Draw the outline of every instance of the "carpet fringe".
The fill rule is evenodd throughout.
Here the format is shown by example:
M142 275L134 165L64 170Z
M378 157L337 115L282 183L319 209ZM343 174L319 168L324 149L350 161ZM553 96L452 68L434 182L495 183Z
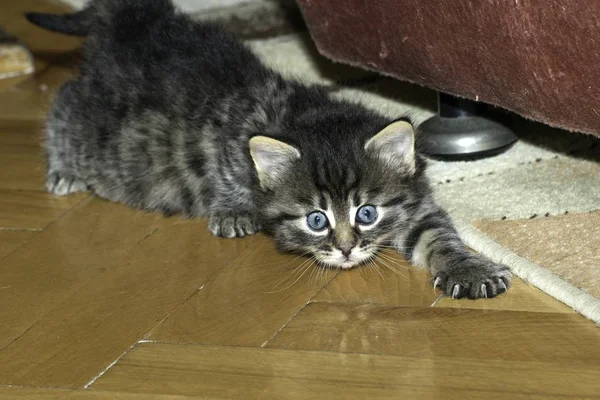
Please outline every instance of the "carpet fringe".
M496 262L509 266L514 274L518 276L528 283L536 287L569 306L587 318L600 325L600 300L568 283L550 271L520 256L496 242L470 224L458 219L454 219L455 226L464 242L474 250L486 256Z

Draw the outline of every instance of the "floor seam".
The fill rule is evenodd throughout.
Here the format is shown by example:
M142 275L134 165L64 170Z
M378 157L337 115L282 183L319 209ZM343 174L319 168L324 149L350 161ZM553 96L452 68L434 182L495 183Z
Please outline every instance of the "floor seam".
M39 320L37 321L36 321L15 338L8 343L3 347L0 349L0 353L7 349L9 347L14 343L20 339L29 331L35 326L38 324Z
M41 232L45 229L37 228L16 228L0 227L0 231L13 232Z
M349 354L366 356L395 358L421 360L480 360L480 358L467 356L458 358L454 356L423 356L383 353L363 351L338 351L320 350L304 348L295 348L274 347L265 349L270 351L285 352L315 353L338 354L344 355ZM198 343L190 342L184 343L169 341L157 341L143 340L135 344L150 344L174 346L185 346L194 347L228 349L262 350L265 348L245 345L228 345L208 343ZM546 360L511 360L510 363L517 363L523 365L528 365L535 364L556 365L554 362ZM579 364L579 365L570 364L571 367L580 368L587 368L590 366L583 364L578 360L564 360L565 362ZM499 361L499 358L492 358L491 361ZM504 368L510 369L514 367L509 365Z
M75 204L70 208L61 214L54 220L47 225L42 229L43 231L47 229L58 221L60 220L76 208L80 206L84 201L88 200L93 197L92 196L91 194L87 194L85 197Z
M109 370L117 363L130 351L138 344L137 340L135 343L128 348L116 359L112 362L104 369L97 375L90 380L87 384L83 386L83 390L86 390L92 385Z
M294 313L279 329L260 346L261 348L265 348L272 339L273 339L284 329L295 319L297 315L305 309L321 292L327 286L331 283L331 281L337 277L340 271L333 275L331 279L324 284L313 296L309 298L307 302Z
M241 255L239 254L231 259L217 272L208 276L208 278L203 282L199 288L194 291L180 303L175 307L162 319L144 335L142 339L137 343L152 343L153 341L147 339L154 329L158 327L168 318L180 308L184 304L196 295L210 283L216 279L227 269L233 267L235 260ZM146 239L150 236L156 232L153 232L140 241L140 242Z
M206 286L206 281L197 289L182 301L178 304L163 318L144 335L143 335L142 339L137 342L140 343L153 342L147 339L152 333L155 329L162 325L163 322L165 321L183 305L198 293Z
M142 238L136 243L136 247L138 245L155 234L159 229L160 228L155 228L149 232Z
M13 253L19 250L26 244L30 241L30 239L26 239L17 245L17 246L2 257L0 259L0 264ZM36 232L40 233L43 231L30 231L32 232Z
M73 210L81 205L83 202L92 196L88 195L80 201L75 204L70 208L66 210L55 219L48 224L43 228L39 229L35 228L27 229L0 228L0 230L5 231L26 231L39 232L43 232L60 220ZM12 254L21 248L27 241L25 241L18 246L7 254L4 257L0 258L0 264L7 258Z

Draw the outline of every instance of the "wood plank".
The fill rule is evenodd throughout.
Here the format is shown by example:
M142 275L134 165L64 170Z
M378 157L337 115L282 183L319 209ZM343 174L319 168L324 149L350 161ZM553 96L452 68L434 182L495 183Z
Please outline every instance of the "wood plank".
M63 85L67 80L76 76L79 74L78 67L80 60L77 55L70 54L66 54L64 62L51 64L51 65L35 74L28 80L16 85L13 91L25 91L40 92L51 98L55 96L55 91Z
M106 202L92 201L77 209L59 221L20 251L4 260L0 267L9 275L1 278L8 285L12 284L11 291L2 291L3 313L1 320L7 322L0 337L13 339L0 353L0 383L44 387L80 388L91 380L203 285L218 271L228 265L234 257L253 250L262 239L257 237L240 240L215 239L208 230L205 221L185 221L177 218L167 219Z
M50 104L50 93L40 91L18 90L8 90L0 93L0 121L4 124L24 124L31 127L38 126L44 119Z
M287 349L400 355L410 357L424 357L475 358L479 360L527 361L557 363L564 367L572 365L592 365L600 367L600 332L594 324L579 315L486 310L421 308L325 303L311 303L268 343L266 347Z
M148 400L152 399L163 400L183 400L197 397L165 395L140 394L117 392L111 392L80 390L43 389L32 388L13 387L0 387L0 399L12 399L16 400L23 399L55 400L68 399L97 400Z
M332 271L319 269L306 259L292 255L279 253L271 239L266 239L256 243L256 247L246 252L236 260L231 267L222 271L198 293L191 298L150 333L147 340L186 343L196 343L247 346L260 346L270 338L306 304L336 273Z
M464 299L458 300L444 297L440 299L441 292L433 290L430 274L425 271L411 266L399 254L385 253L385 259L378 261L380 268L380 274L370 270L357 269L341 273L326 286L313 301L327 302L371 303L394 306L420 306L429 307L437 300L434 307L494 310L505 310L562 313L573 313L572 309L541 291L524 283L520 278L514 278L513 287L505 294L496 298L475 300Z
M502 295L492 299L479 299L475 300L463 299L458 300L446 297L439 300L434 307L441 308L473 309L488 310L505 310L531 312L562 313L567 314L573 314L574 310L570 307L552 297L546 293L526 283L518 277L513 277L512 286L509 291Z
M49 67L18 84L4 91L0 91L0 127L17 125L37 128L42 126L51 103L57 92L64 82L78 73L71 65L63 66L54 65Z
M5 230L0 230L0 260L23 244L24 243L34 237L38 232L32 231Z
M65 214L69 210L84 200L88 195L84 193L74 195L66 197L59 197L37 190L20 190L0 189L0 229L13 229L42 230Z
M12 253L0 262L0 286L11 288L0 292L0 318L3 322L0 326L0 349L5 347L21 335L50 310L65 299L86 281L94 277L102 270L118 264L120 259L143 238L159 226L160 221L157 217L137 216L135 212L124 207L95 199L89 199L45 231L40 233L16 252Z
M31 129L30 127L16 126L7 127L0 122L0 144L2 147L7 146L13 146L21 153L32 153L39 156L42 155L41 144L43 138L41 126L38 126L38 129ZM3 156L4 158L8 153L7 151Z
M542 363L450 358L417 358L380 355L327 353L305 351L166 344L140 344L127 354L91 386L91 390L109 390L138 393L194 395L224 398L311 399L315 398L338 399L423 398L444 399L487 398L499 399L527 398L534 393L542 398L561 395L566 397L595 396L600 392L600 366L581 368Z
M42 138L41 132L34 131L33 129L19 131L13 130L0 129L0 171L4 171L0 180L0 189L9 189L42 191L46 190L44 185L46 172L45 162L42 149L40 145Z
M372 267L367 266L340 273L315 297L314 301L328 302L370 303L429 307L436 299L438 295L432 287L430 275L424 270L413 267L398 254L394 255L385 255L386 259L378 259L379 272Z

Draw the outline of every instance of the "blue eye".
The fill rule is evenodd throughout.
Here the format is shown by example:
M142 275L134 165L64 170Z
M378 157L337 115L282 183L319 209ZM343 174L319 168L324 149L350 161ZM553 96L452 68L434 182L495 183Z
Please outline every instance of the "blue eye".
M378 215L377 210L374 206L370 205L366 205L359 208L356 215L356 220L359 224L368 225L373 224L376 220Z
M309 228L315 231L323 231L329 224L328 220L326 216L323 212L315 211L308 214L307 219L307 224Z

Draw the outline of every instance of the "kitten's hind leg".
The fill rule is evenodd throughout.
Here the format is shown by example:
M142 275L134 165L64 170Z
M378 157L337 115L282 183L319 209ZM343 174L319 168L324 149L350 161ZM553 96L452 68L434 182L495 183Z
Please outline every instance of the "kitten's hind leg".
M209 230L216 236L228 238L242 237L255 234L260 230L260 227L256 220L254 215L250 213L236 213L229 211L224 212L214 212L210 214L209 221Z
M46 187L48 191L52 194L59 196L63 196L79 192L87 191L87 185L82 181L74 177L67 175L61 174L56 172L52 172L48 174L46 183Z
M46 152L48 171L46 181L46 187L49 193L59 196L63 196L78 192L86 191L87 187L86 183L76 177L72 170L67 163L67 153L64 149L65 146L63 141L50 130L48 132L48 141L46 145Z
M73 108L72 103L76 101L76 84L72 81L68 81L61 87L54 104L48 115L47 126L45 132L46 139L45 144L45 151L48 171L46 181L46 188L51 194L62 196L88 190L87 184L82 180L74 162L74 155L80 154L73 144L73 140L78 136L77 123L72 122Z
M66 162L67 155L63 149L63 143L58 142L56 137L50 136L47 146L46 153L47 157L48 171L46 181L46 187L49 193L59 196L63 196L78 192L86 191L87 187L86 183L76 177L71 168L70 169Z

